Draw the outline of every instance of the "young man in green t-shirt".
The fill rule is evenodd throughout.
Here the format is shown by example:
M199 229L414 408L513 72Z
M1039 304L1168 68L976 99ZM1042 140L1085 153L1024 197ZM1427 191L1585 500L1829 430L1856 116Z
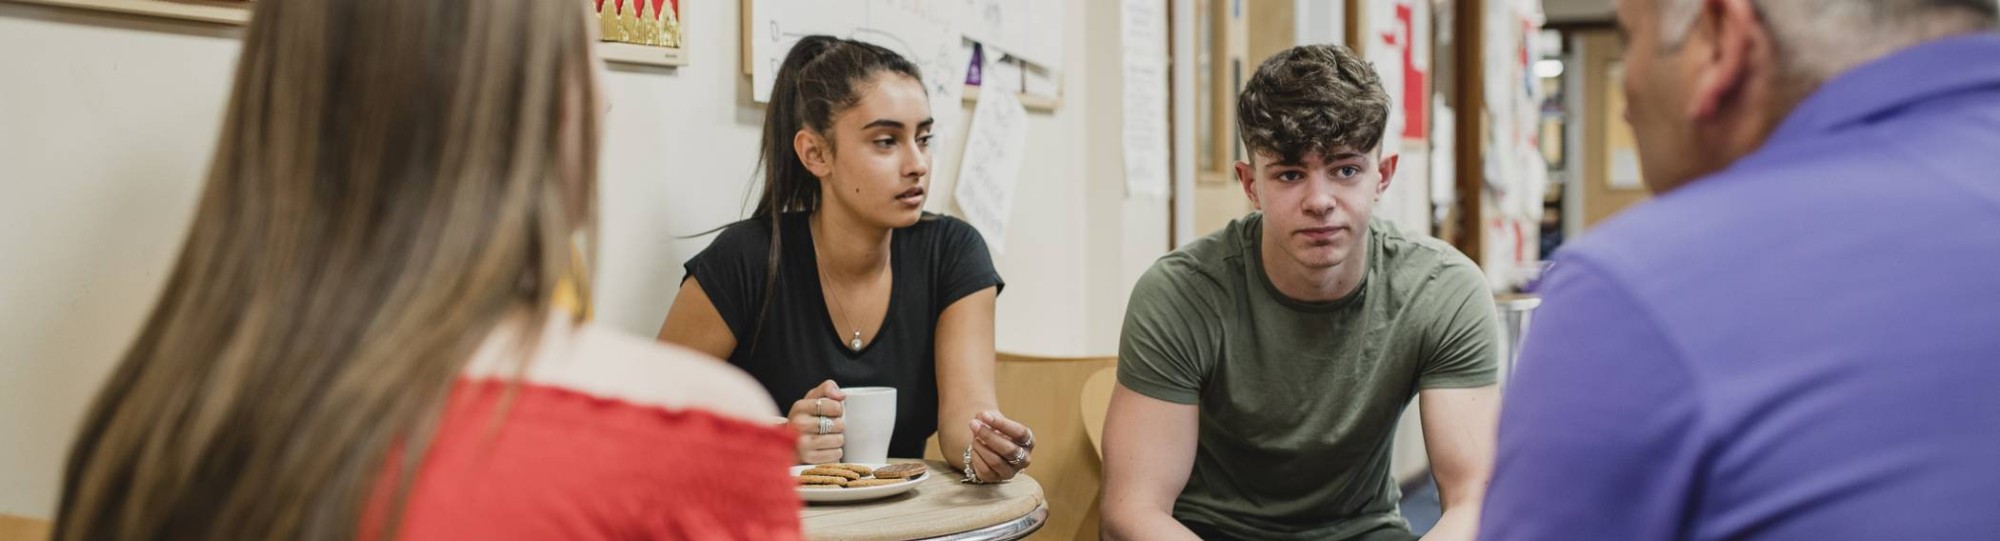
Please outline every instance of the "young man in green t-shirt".
M1118 379L1105 428L1103 526L1107 539L1207 539L1415 540L1398 509L1399 491L1390 473L1391 444L1398 419L1413 397L1420 396L1424 435L1445 512L1427 540L1472 540L1491 461L1497 413L1498 320L1483 275L1471 261L1444 243L1371 219L1372 209L1393 178L1398 157L1380 155L1390 101L1371 67L1337 45L1293 47L1262 64L1237 101L1240 134L1253 159L1234 168L1245 193L1259 210L1157 261L1139 281L1130 300L1121 340Z

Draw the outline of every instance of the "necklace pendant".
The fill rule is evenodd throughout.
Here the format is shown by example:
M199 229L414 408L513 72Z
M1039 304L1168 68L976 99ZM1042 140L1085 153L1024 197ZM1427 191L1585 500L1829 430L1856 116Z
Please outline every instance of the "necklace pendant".
M852 350L861 350L864 344L862 340L860 331L855 331L849 345Z

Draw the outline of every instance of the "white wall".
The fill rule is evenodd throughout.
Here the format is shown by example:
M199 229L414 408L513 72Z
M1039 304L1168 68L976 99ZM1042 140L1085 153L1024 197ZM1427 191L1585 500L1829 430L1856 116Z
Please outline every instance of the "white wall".
M63 452L87 401L140 325L179 247L220 121L241 29L0 3L0 191L0 339L0 512L43 517L51 514ZM1001 351L1050 356L1115 354L1116 335L1129 285L1168 244L1165 201L1125 199L1117 133L1117 4L1072 2L1066 8L1065 101L1056 113L1031 113L1028 149L1004 254L995 258L1008 284L995 317ZM614 65L605 83L612 103L603 156L603 232L595 302L601 322L648 337L656 331L682 277L681 264L709 241L678 238L738 219L750 189L762 109L749 101L738 61L738 9L732 1L687 7L692 64L677 70ZM949 197L951 172L941 172L932 197ZM946 144L939 163L956 163L957 144Z
M0 108L0 326L0 513L44 515L51 511L63 452L88 400L136 330L162 283L185 231L215 136L232 74L236 29L106 17L0 3Z
M1294 32L1296 40L1301 44L1330 43L1345 43L1345 28L1346 0L1294 0L1294 11L1297 15Z

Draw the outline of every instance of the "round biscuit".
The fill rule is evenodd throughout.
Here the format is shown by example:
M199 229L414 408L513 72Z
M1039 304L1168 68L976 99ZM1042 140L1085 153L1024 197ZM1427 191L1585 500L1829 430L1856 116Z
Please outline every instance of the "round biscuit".
M815 485L844 487L848 483L847 479L840 477L812 475L799 475L798 480L799 484L810 486Z
M922 463L901 463L876 469L873 473L875 478L892 479L911 478L920 476L928 468Z
M908 482L908 479L879 479L865 479L851 482L846 485L846 488L864 488L868 487L892 485Z
M861 475L850 470L839 468L822 466L812 468L803 472L802 475L812 475L838 477L852 481L861 478Z
M831 464L826 466L829 467L845 469L856 473L864 477L871 475L873 470L867 466L856 464L840 463L842 464Z

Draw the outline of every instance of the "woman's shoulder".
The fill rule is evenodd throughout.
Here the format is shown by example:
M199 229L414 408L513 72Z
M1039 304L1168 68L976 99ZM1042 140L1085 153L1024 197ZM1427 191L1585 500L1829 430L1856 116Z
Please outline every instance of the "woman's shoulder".
M601 377L617 380L643 379L659 385L648 386L633 394L632 399L672 407L698 407L753 420L763 420L778 415L768 393L747 373L723 361L688 348L659 342L592 324L582 327L586 351L596 352L593 357L621 370L604 372Z
M923 231L929 234L944 235L950 235L977 234L976 228L969 223L955 216L925 211L917 223L909 229L916 231Z
M747 420L764 422L778 415L768 393L748 374L725 362L687 348L658 342L591 324L580 327L581 344L576 353L584 362L584 381L618 393L626 400L669 408L700 408Z
M519 355L517 326L494 334L457 384L407 502L402 539L594 539L604 532L628 532L627 537L676 538L698 530L704 539L796 539L798 503L784 468L793 461L795 434L779 426L767 394L746 377L718 361L590 324L576 325L559 316L545 328L531 355ZM495 437L495 419L504 419L505 437Z
M527 383L556 387L639 405L671 409L700 409L744 421L765 424L779 415L767 392L749 375L726 363L690 349L649 340L591 323L573 325L552 324L524 375ZM468 370L470 376L507 376L501 364L488 362Z
M756 302L754 296L765 284L765 276L770 268L773 225L768 218L749 218L723 227L707 246L683 264L688 278L697 279L719 309Z
M768 219L758 218L748 218L721 227L707 248L696 257L760 258L768 254L771 244L772 225Z
M925 212L917 223L905 229L915 238L920 239L944 248L964 248L975 247L985 249L985 242L980 232L971 224L959 218L948 215Z

